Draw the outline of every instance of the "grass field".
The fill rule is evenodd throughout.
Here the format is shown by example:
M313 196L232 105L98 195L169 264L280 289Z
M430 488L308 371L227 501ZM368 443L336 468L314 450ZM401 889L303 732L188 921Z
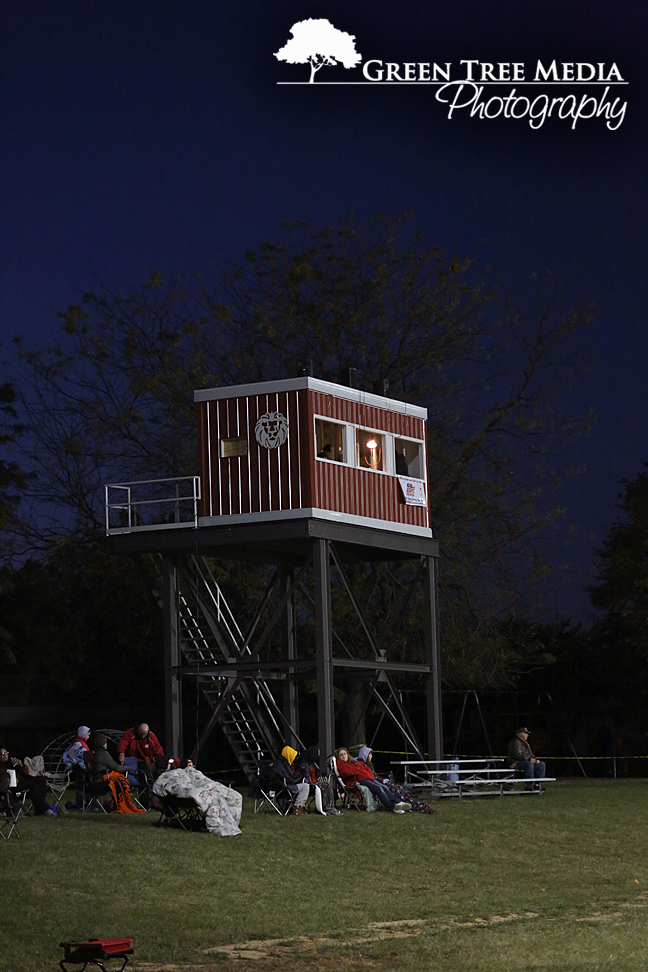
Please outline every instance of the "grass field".
M29 818L21 822L22 839L0 842L1 901L0 972L49 972L58 968L60 940L93 937L134 937L136 952L129 969L147 972L278 970L464 970L468 972L521 970L645 972L648 967L648 780L558 782L544 796L440 802L437 817L346 812L342 817L253 815L250 801L245 800L241 836L229 839L153 827L157 813L130 817L89 814L59 819Z

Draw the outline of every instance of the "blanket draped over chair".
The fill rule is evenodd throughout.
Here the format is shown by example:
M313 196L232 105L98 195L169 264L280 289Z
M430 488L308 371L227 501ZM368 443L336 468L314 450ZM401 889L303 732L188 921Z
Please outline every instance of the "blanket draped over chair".
M185 769L176 769L160 774L153 786L153 793L159 797L172 796L187 799L193 799L200 811L205 814L205 823L208 831L221 836L231 836L241 833L239 825L242 809L242 797L239 792L210 779L193 766Z

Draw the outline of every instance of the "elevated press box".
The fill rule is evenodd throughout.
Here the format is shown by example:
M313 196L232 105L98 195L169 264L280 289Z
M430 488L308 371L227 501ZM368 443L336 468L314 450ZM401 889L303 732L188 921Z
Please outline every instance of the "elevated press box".
M287 380L195 391L198 413L199 469L201 481L200 525L219 525L311 517L431 537L427 490L426 409L337 384L306 377Z

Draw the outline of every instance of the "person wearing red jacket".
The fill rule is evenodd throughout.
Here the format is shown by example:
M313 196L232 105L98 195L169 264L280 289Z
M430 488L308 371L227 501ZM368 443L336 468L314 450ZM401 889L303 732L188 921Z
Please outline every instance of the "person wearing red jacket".
M338 772L345 784L350 784L356 782L360 785L365 786L377 797L390 812L403 813L411 808L391 793L387 787L377 779L373 770L363 763L353 759L346 748L341 748L336 751L336 763Z
M164 757L164 751L158 739L146 723L142 723L127 730L117 744L119 762L123 765L125 757L133 757L137 759L138 768L144 771L150 779L154 778L156 766L156 757Z

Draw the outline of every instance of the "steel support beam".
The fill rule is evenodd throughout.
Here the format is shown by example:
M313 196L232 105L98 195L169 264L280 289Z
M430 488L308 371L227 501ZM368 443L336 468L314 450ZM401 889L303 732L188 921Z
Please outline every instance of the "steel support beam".
M334 732L334 713L331 602L329 540L318 538L313 541L313 569L314 581L316 664L318 704L318 743L320 751L321 767L325 768L327 757L333 753L335 745Z
M299 671L318 667L315 658L267 661L255 661L236 660L197 667L184 664L177 669L177 674L185 676L203 676L216 675L224 677L230 677L270 673L284 673L292 670ZM335 668L391 672L402 674L431 674L432 670L428 665L391 662L383 660L332 657L330 663Z
M165 737L167 753L181 758L183 754L182 694L182 680L178 670L181 661L178 598L178 570L175 558L165 555L162 563L163 579L164 662L165 670Z
M283 715L292 732L286 738L287 742L293 745L299 740L299 715L297 669L291 666L287 669L283 695ZM296 660L295 621L295 602L293 590L286 602L282 618L282 626L283 644L285 659L290 662ZM292 571L284 567L279 567L279 582L281 594L285 595L287 591L292 590L294 579Z
M430 670L426 686L426 697L428 748L429 759L438 760L443 758L443 733L442 708L440 651L438 623L437 559L429 555L426 559L426 569L424 575L424 623L426 662Z

